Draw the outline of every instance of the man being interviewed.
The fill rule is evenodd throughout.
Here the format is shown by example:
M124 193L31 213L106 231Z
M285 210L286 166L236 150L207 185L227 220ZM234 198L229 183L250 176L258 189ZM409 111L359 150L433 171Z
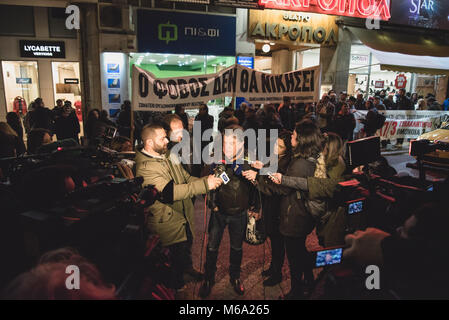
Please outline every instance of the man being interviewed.
M136 175L144 178L143 186L154 185L158 191L163 194L163 202L157 201L150 207L147 219L147 226L150 232L159 235L162 245L170 249L173 266L172 286L176 289L181 289L184 285L184 273L199 275L193 268L190 247L190 242L192 241L194 217L194 209L191 198L196 195L204 194L216 188L221 184L222 180L211 175L203 178L191 177L184 169L181 163L175 163L171 161L167 151L168 140L164 129L161 125L153 124L144 127L142 131L143 148L136 151Z
M257 189L241 175L245 167L251 168L248 163L244 163L245 150L244 149L244 139L239 133L243 133L242 127L235 125L231 125L224 130L223 137L223 152L224 160L223 170L226 174L226 184L210 194L209 201L209 205L211 212L208 229L208 238L205 268L205 280L200 288L199 294L201 298L205 298L210 295L212 288L215 283L215 275L217 268L217 263L219 248L225 228L228 226L230 246L230 264L229 268L230 282L235 292L240 295L244 295L244 287L240 277L241 265L243 253L242 250L243 242L247 225L248 214L253 215L258 211L260 206Z

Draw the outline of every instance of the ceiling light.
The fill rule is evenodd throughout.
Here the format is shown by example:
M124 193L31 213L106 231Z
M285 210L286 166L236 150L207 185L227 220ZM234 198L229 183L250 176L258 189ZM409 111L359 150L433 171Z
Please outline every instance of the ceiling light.
M269 44L265 44L262 46L262 50L264 53L268 53L270 50L271 49Z

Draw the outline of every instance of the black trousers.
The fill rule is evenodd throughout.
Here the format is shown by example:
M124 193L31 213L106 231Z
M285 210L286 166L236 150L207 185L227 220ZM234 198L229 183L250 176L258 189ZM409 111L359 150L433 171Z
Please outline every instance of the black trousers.
M272 256L271 261L270 268L274 277L282 277L282 268L284 263L285 255L285 247L284 238L277 229L269 235L271 246L271 252Z
M285 242L285 247L287 255L289 265L291 281L291 291L294 295L299 297L303 295L303 290L302 277L304 273L305 279L312 277L311 259L309 254L305 246L306 237L290 237L284 236Z
M214 281L215 277L218 253L224 230L228 226L230 241L230 267L229 272L231 280L240 278L240 272L242 257L242 246L247 225L247 214L246 210L244 212L234 215L228 215L217 212L212 212L209 223L209 235L206 258L205 269L205 275L206 279Z
M186 223L186 228L187 240L168 246L169 251L170 249L170 254L172 265L172 271L171 280L169 286L174 289L179 289L183 287L185 283L184 280L184 273L189 269L193 268L191 251L193 240L192 235L190 231L190 227Z

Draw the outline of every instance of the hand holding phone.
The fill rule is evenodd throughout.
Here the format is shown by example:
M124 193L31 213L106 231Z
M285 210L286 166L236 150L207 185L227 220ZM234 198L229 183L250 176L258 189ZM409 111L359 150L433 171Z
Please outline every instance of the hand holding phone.
M282 176L282 174L278 173L274 173L274 174L270 172L268 172L268 174L270 178L273 182L277 184L281 184Z

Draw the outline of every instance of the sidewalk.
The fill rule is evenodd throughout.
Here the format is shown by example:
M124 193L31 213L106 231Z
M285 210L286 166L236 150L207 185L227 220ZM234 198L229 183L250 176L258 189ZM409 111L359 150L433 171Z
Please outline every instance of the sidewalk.
M283 282L273 287L264 287L262 283L264 279L262 278L261 273L263 269L267 269L270 265L271 255L270 241L268 239L263 245L253 246L244 243L243 248L243 254L241 278L245 287L245 295L240 296L235 293L229 282L229 237L227 229L226 229L221 242L217 266L216 283L208 299L213 300L277 300L280 295L288 293L290 289L289 272L287 258L285 257L283 272ZM204 199L198 196L195 205L195 236L192 251L194 269L200 270L200 260L204 266L206 242L204 244L202 258L201 253L204 225ZM199 300L198 293L201 283L188 283L184 291L179 298L186 300ZM308 250L315 250L319 248L318 241L314 232L307 238L306 245ZM209 219L209 210L206 218ZM316 270L315 275L320 271Z

